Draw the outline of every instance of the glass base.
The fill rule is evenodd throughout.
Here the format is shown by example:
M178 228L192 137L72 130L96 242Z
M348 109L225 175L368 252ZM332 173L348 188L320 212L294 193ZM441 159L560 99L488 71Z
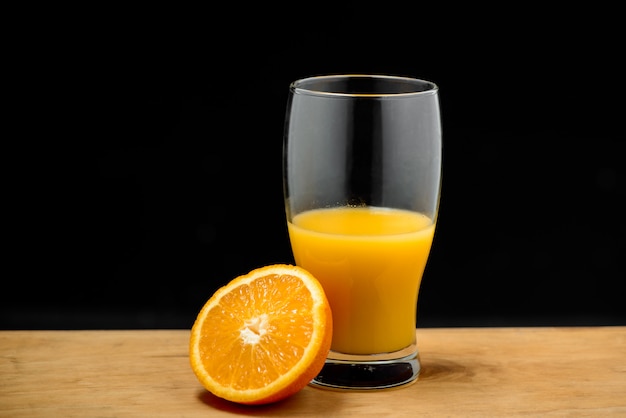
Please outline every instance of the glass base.
M416 344L396 352L372 355L351 355L335 352L331 350L321 371L310 383L311 386L327 389L352 391L357 390L365 391L390 389L405 386L413 383L417 380L421 367L418 350Z

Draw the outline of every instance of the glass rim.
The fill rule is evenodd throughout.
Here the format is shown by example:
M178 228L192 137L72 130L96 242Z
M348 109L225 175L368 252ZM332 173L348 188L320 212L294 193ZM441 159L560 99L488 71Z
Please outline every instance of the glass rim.
M376 74L364 74L356 73L349 74L322 75L307 77L293 81L290 85L291 92L295 94L305 94L317 96L336 97L364 97L375 98L416 96L434 94L438 92L438 86L433 82L422 79L404 76ZM398 92L354 92L338 91L327 89L313 88L305 85L317 82L347 80L349 79L367 79L390 82L398 85L402 83L414 86L415 90L410 90Z

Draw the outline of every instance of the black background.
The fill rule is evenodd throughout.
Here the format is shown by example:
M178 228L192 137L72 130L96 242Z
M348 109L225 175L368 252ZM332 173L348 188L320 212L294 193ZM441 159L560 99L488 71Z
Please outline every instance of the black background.
M625 195L624 71L616 9L543 10L527 4L524 8L432 10L386 6L364 12L360 4L342 11L335 7L255 9L240 4L230 10L103 10L77 11L77 18L49 18L45 10L12 34L4 66L10 73L5 82L5 159L6 259L0 311L1 328L188 328L211 293L236 276L263 265L292 261L282 200L281 151L288 83L300 77L337 73L382 73L423 78L439 84L444 138L444 177L438 228L420 294L418 322L422 326L579 325L626 324Z

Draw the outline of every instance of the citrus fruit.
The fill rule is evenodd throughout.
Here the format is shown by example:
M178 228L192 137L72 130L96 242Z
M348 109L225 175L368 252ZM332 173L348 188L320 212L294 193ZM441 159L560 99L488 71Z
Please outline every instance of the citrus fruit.
M307 271L297 266L277 264L256 269L245 275L239 276L213 294L200 311L192 328L190 340L190 362L195 375L206 389L219 397L242 404L266 404L286 398L304 387L320 372L330 348L332 333L332 318L329 304L320 283Z

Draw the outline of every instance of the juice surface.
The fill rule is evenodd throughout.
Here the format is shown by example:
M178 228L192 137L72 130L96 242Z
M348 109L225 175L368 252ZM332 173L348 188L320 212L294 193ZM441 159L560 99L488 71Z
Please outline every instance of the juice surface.
M307 211L296 215L288 225L291 243L296 263L311 272L323 285L333 313L333 335L332 350L352 354L371 354L397 351L414 343L417 298L421 280L432 242L435 227L431 219L419 213L395 209L368 207L341 207Z

